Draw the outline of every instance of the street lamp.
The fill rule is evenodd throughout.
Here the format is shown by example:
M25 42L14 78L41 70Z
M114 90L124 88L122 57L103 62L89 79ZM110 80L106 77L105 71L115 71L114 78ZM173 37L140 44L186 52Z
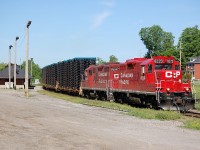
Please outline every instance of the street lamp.
M31 78L32 76L32 68L33 58L31 58Z
M15 54L14 68L14 88L16 91L16 53L17 45L17 41L19 38L20 37L16 37L15 42L14 48Z
M9 64L8 62L9 66L8 72L9 74L9 90L11 87L11 48L14 46L10 45L9 48Z
M28 65L29 51L29 26L31 25L31 21L28 21L26 27L26 62L25 77L25 95L28 96L29 96L29 94L28 87L29 85L28 82L29 84L28 79L29 81L28 76Z

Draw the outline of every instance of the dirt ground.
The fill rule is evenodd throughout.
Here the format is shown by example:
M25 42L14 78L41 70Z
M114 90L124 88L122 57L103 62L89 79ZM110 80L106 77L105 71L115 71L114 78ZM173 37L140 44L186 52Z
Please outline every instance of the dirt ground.
M161 150L159 149L166 150L195 150L200 149L200 132L187 129L181 128L181 123L177 121L168 121L146 120L137 118L123 114L122 112L95 107L91 107L79 104L75 104L43 95L41 95L32 90L31 93L31 97L26 98L23 91L5 90L0 90L0 150L39 150L37 149L46 150L71 150L75 149L86 150L130 150Z

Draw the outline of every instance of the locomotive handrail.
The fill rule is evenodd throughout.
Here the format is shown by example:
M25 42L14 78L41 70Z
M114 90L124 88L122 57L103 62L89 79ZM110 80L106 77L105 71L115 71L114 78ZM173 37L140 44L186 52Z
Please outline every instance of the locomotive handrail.
M157 79L157 82L154 84L158 85L156 87L156 99L158 102L159 104L160 102L160 91L162 87L162 82L165 82L165 80L160 80L160 81L159 83ZM158 86L159 85L161 86Z
M160 89L159 87L159 92L157 87L158 85L157 75L155 71L154 74L155 72L156 85L157 83L156 88L156 93L155 91L156 95L156 99L158 102L159 104L160 102L160 98L159 100L160 96L159 95ZM161 87L161 84L160 85Z
M166 82L167 81L163 80L158 81L157 76L156 72L157 73L155 70L155 74L156 84L155 82L156 86L156 99L158 102L159 104L160 102L160 91L162 87L162 82Z

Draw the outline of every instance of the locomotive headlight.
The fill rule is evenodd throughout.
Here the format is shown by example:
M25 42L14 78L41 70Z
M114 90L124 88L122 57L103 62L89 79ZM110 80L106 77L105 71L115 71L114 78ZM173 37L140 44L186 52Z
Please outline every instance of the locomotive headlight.
M185 89L188 93L189 89L189 88L185 88Z
M170 88L165 89L167 90L168 93L170 90Z

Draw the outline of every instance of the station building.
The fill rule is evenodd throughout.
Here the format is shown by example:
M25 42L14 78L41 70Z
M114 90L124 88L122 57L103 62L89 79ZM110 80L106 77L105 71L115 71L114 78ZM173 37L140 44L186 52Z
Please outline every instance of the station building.
M19 68L21 67L17 65L16 68L16 89L24 89L25 87L25 71ZM0 88L9 88L9 67L7 66L4 70L0 71ZM11 64L11 88L14 88L14 64ZM29 88L30 86L30 81L31 77L29 74Z

